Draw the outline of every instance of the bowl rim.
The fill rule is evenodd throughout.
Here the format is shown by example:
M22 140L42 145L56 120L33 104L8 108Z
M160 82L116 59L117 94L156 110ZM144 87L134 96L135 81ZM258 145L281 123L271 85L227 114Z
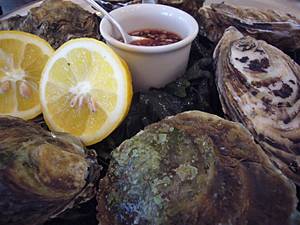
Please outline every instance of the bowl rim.
M157 14L157 10L170 10L173 12L177 13L186 18L190 21L189 23L192 28L192 32L185 38L178 42L166 45L158 46L139 46L130 44L126 44L114 38L105 31L105 23L110 24L106 16L101 20L100 27L100 32L106 42L117 48L122 49L127 51L143 53L159 53L173 51L184 47L192 43L192 42L196 37L199 31L199 26L197 22L194 17L182 10L170 6L159 4L149 4L135 4L122 7L111 11L110 13L116 13L114 12L120 13L125 10L132 10L136 8L144 8L153 11Z

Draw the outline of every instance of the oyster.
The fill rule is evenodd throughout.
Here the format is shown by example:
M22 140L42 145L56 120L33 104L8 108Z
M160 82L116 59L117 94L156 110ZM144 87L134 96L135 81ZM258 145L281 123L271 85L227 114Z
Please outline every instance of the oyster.
M283 15L271 10L261 10L253 8L241 8L223 3L213 4L209 6L205 6L200 9L197 16L200 27L200 33L205 36L207 36L210 41L217 43L221 38L226 28L234 26L242 32L258 39L264 40L273 45L285 51L293 51L296 49L300 49L300 20L294 16L290 15Z
M155 0L151 1L144 0L146 1L138 0L98 0L97 2L102 6L109 11L110 11L119 7L125 6L127 5L140 3L145 2L156 2L156 3L168 5L179 8L193 15L196 15L199 8L202 7L203 3L206 0Z
M0 30L19 30L35 34L46 40L55 48L57 48L67 41L73 38L86 37L101 39L99 31L99 18L95 15L81 8L80 6L69 1L55 0L45 0L40 6L31 9L29 13L25 16L18 16L10 18L6 20L0 21Z
M204 0L158 0L158 3L161 4L169 5L183 10L191 14L192 15L196 15L199 8L203 6Z
M85 150L78 140L65 134L58 134L54 135L35 124L11 117L0 117L0 224L5 225L32 225L41 224L47 220L50 216L54 216L76 203L86 201L92 198L95 193L95 189L94 184L97 180L99 175L99 167L96 160L96 154L92 151Z
M270 156L274 163L289 177L298 184L300 184L300 66L280 50L268 44L264 41L257 40L249 36L245 36L234 27L230 27L225 32L215 51L214 57L216 64L216 70L217 84L223 109L226 114L230 119L243 123L254 136L257 141L266 151Z
M135 225L214 225L218 224L227 225L285 225L294 224L294 217L297 213L296 208L295 186L276 168L275 168L261 148L256 144L247 130L239 124L224 120L216 116L198 111L192 111L179 114L151 125L137 135L121 144L112 154L112 159L107 175L100 183L100 192L98 196L98 218L101 225Z

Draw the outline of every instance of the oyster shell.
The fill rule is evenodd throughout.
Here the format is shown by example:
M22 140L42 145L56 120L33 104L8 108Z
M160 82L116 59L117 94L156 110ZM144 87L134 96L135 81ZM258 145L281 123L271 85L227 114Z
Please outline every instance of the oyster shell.
M218 224L227 225L264 225L268 224L277 225L290 225L296 213L296 207L295 186L273 165L260 147L256 144L248 131L239 124L224 120L216 116L198 111L192 111L179 114L151 125L137 135L121 144L112 154L112 159L107 175L100 183L100 192L98 198L98 218L101 225L135 225L214 225Z
M199 8L202 7L205 0L158 0L158 3L161 4L169 5L183 10L191 14L192 15L196 15Z
M70 1L54 0L46 0L39 6L31 9L29 13L25 16L18 16L10 18L6 20L0 21L0 30L19 30L35 34L46 40L55 48L57 48L67 41L73 38L88 37L99 39L101 39L99 31L99 18L95 15L83 9L78 5Z
M196 15L199 8L202 7L203 3L206 0L156 0L157 3L162 4L168 5L179 8L193 15ZM97 2L107 10L110 11L117 8L128 5L133 4L141 3L144 1L140 0L97 0ZM152 2L154 1L149 1Z
M275 164L289 177L298 184L300 184L300 66L280 50L268 44L264 41L257 40L249 36L245 36L234 27L230 27L225 32L215 51L214 58L216 62L216 70L217 84L223 109L226 114L230 119L243 123L250 131L254 136L257 141L266 151L270 156Z
M97 180L99 175L99 167L96 160L96 154L92 151L85 150L78 140L70 136L63 134L52 134L35 124L11 117L0 117L0 224L5 225L22 225L20 224L32 225L41 224L47 220L50 216L54 216L74 204L91 199L95 193L95 189L94 184Z
M243 33L261 40L264 40L273 45L285 51L293 51L296 49L300 49L300 20L294 16L290 15L282 15L272 10L261 10L253 8L241 8L223 3L213 4L209 6L205 6L200 9L198 13L198 21L200 25L200 31L202 35L207 36L210 41L217 43L221 38L227 27L234 26Z

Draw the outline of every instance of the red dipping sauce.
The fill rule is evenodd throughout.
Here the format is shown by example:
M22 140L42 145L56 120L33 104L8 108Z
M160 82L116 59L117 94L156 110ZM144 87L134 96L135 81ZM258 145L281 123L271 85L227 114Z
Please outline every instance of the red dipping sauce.
M181 41L183 39L178 35L176 34L165 30L147 29L142 29L144 30L140 30L134 31L129 33L129 35L136 36L144 37L150 39L144 40L140 40L131 42L130 44L140 46L159 46L171 44Z

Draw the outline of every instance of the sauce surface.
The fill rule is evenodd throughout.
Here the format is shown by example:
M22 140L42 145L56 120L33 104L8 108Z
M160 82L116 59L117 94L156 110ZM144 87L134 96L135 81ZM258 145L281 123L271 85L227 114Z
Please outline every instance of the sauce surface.
M182 38L178 35L172 32L166 31L166 30L146 29L142 29L144 30L140 30L134 31L129 33L129 35L136 36L144 37L150 39L144 40L140 40L131 42L130 44L140 46L159 46L166 45L178 42L182 40Z

